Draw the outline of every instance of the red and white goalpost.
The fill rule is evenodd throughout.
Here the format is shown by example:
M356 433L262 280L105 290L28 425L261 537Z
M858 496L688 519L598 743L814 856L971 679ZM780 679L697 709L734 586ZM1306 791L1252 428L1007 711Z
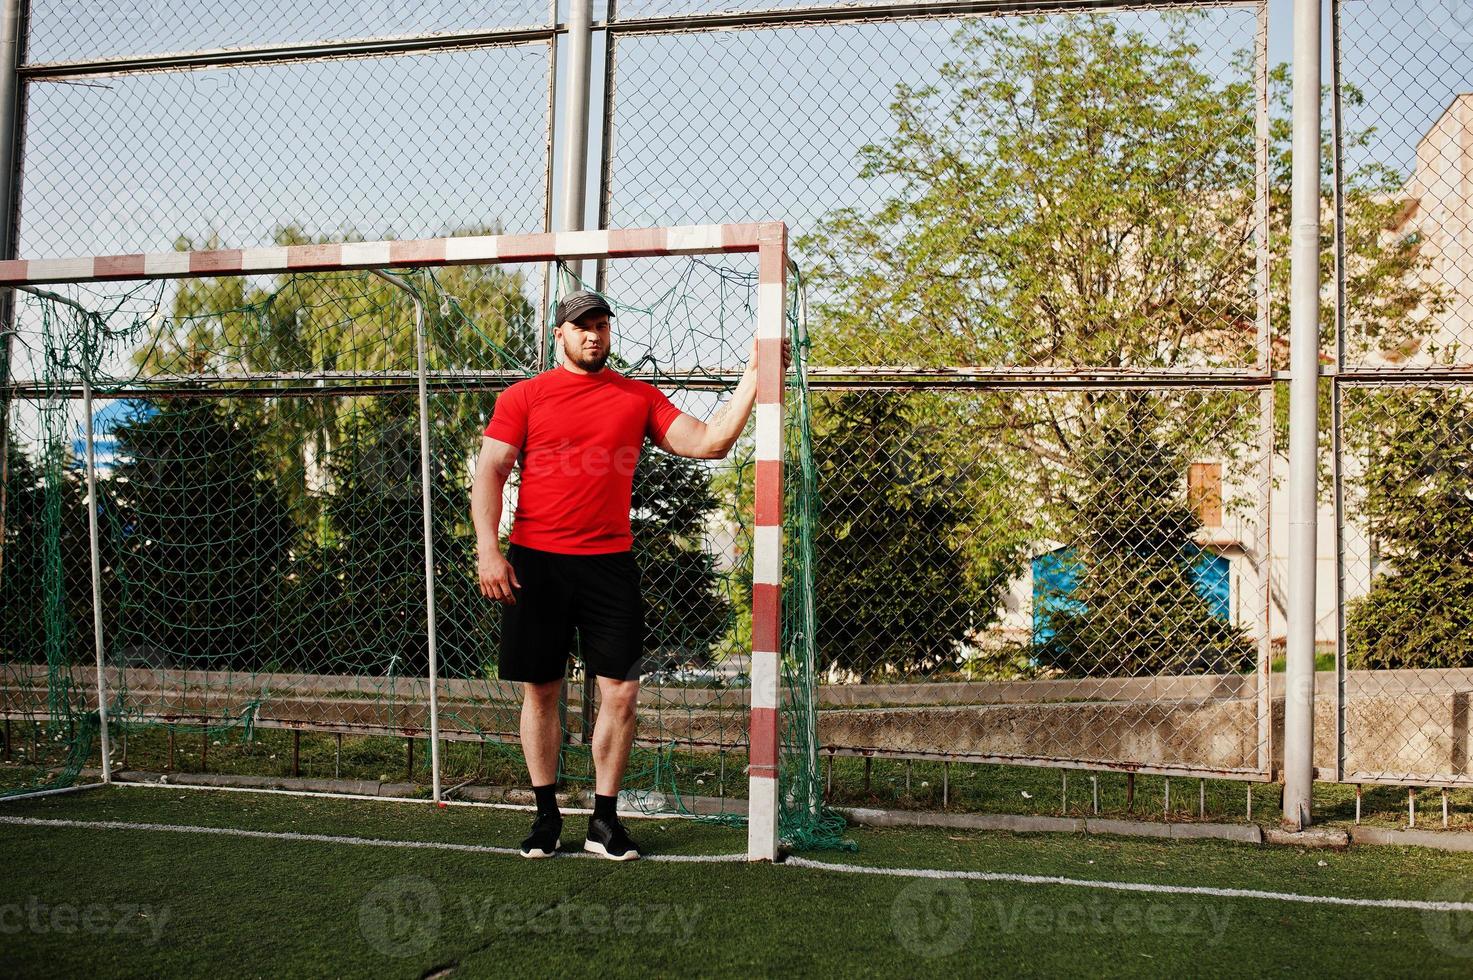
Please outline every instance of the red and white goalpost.
M752 631L749 746L749 860L774 860L778 847L779 693L781 627L783 482L782 451L784 378L780 351L786 328L785 308L787 228L781 221L554 233L425 239L0 261L0 287L23 288L55 284L229 275L395 269L465 264L513 263L757 252L759 269L758 305ZM428 577L431 699L437 670L435 651L433 577ZM106 733L103 645L99 620L97 634L98 694ZM420 335L421 425L425 426L423 339ZM89 494L89 523L96 534L96 492ZM433 561L431 535L426 534L426 562ZM438 729L431 740L438 763ZM440 796L436 766L436 800Z

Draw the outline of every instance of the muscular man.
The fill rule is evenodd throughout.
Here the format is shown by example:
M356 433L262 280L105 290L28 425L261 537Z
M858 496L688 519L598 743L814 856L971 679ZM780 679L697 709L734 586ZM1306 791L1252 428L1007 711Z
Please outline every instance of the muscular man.
M644 606L640 592L640 571L632 555L630 512L633 474L646 437L671 454L713 460L727 455L751 415L756 395L756 376L750 362L725 410L706 423L680 411L656 387L605 367L610 351L610 307L599 294L580 290L557 304L555 335L559 366L513 385L499 397L483 438L471 494L481 592L504 605L499 677L523 684L520 736L538 809L531 833L520 847L524 858L550 857L560 848L562 823L554 792L560 744L559 695L576 630L587 676L597 676L600 706L594 730L595 802L583 849L614 860L636 860L641 854L618 820L615 805L633 739L644 638ZM504 484L517 461L521 466L520 488L507 554L502 554L498 538Z

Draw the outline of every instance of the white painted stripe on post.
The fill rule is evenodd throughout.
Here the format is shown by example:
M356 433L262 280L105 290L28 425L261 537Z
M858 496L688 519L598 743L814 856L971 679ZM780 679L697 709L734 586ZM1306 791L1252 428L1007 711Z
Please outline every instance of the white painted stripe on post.
M498 236L469 236L447 239L445 246L445 254L447 261L489 260L496 258L499 251L498 244L499 240Z
M387 266L390 262L392 242L351 242L342 244L340 259L344 265Z
M669 228L667 235L667 248L671 254L697 254L721 250L723 243L722 225L699 225L697 226L680 226Z
M30 261L27 271L28 278L41 281L86 280L95 276L95 257L79 258L36 259Z
M144 275L153 276L185 274L190 271L190 252L165 252L163 253L150 253L144 256Z
M284 246L273 246L247 249L242 252L242 272L273 271L285 270L289 266L288 248Z
M781 407L775 403L758 403L755 407L756 422L755 431L755 459L763 461L781 459Z
M749 781L748 822L748 861L773 861L777 856L777 780L773 777L753 776Z
M755 527L753 533L754 540L753 561L753 583L781 586L781 525L768 525Z
M610 236L607 231L587 230L588 231L558 232L555 237L555 248L560 258L576 258L599 257L608 253Z
M784 331L783 291L781 283L763 283L758 284L758 311L757 336L759 340L781 339Z
M778 656L775 652L754 651L751 659L750 708L777 708L779 699Z

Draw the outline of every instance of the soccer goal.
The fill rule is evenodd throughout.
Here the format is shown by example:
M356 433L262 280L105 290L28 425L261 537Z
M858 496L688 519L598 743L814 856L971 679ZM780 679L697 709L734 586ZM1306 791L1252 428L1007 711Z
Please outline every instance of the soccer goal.
M650 450L637 475L633 519L650 609L653 672L645 681L626 805L747 822L750 859L772 860L782 842L814 843L834 828L822 808L817 759L811 542L815 505L800 304L790 281L784 224L761 223L339 243L0 262L22 344L8 380L3 452L8 476L0 586L21 614L6 617L0 683L10 753L12 724L31 727L33 779L11 793L72 784L92 756L106 781L146 756L168 767L280 772L343 773L345 756L370 737L403 746L408 775L426 777L436 802L499 774L517 781L517 690L495 679L499 611L477 591L468 513L468 469L498 390L552 364L545 317L563 283L577 284L566 264L596 259L607 272L655 261L688 265L651 294L614 289L616 368L664 387L684 409L709 413L736 382L755 339L758 392L754 423L729 460L706 467ZM566 688L564 778L586 778L594 692L575 671ZM796 340L794 369L782 370L783 338Z

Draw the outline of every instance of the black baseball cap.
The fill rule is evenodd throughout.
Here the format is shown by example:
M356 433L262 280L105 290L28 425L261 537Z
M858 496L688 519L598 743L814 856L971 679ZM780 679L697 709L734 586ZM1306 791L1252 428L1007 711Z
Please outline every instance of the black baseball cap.
M564 296L557 304L555 312L556 324L575 322L588 313L599 312L612 316L613 312L607 301L597 293L581 289Z

